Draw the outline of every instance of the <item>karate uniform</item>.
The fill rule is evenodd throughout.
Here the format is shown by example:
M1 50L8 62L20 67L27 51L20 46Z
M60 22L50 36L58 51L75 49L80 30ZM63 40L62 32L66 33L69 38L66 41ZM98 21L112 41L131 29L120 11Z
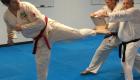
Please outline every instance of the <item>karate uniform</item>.
M140 15L140 10L135 8L132 8L125 10L112 13L107 14L109 15L109 21L112 22L120 21L120 25L119 29L118 36L121 41L126 42L131 41L136 39L140 39L140 17L139 19ZM140 40L139 40L135 42L131 42L127 44L125 52L125 56L122 57L125 57L125 62L122 63L123 65L124 70L125 74L125 80L133 80L133 72L132 74L133 66L134 66L139 73L140 71L140 53L139 55L138 50L140 47Z
M52 46L53 43L57 41L63 40L74 39L81 38L89 35L93 35L97 34L91 29L78 29L72 28L68 26L67 26L49 18L48 17L48 21L46 22L45 23L45 16L38 11L33 5L27 2L20 2L20 10L17 11L17 17L12 14L9 10L6 11L4 15L4 19L7 25L7 30L8 34L13 34L14 27L15 27L17 23L21 25L22 26L22 30L21 33L27 38L35 38L45 26L46 28L43 34L44 35L48 38L49 45ZM35 55L36 59L37 69L38 76L38 80L46 80L47 75L48 71L48 67L50 56L50 50L46 44L43 38L40 38L37 45L37 51ZM47 26L46 27L46 24L47 22Z
M109 54L110 54L113 49L113 48L117 47L117 46L120 42L120 41L117 36L109 36L111 37L104 38L104 39L96 51L87 69L85 69L93 73L97 73L99 69L104 62L107 58ZM99 14L103 12L113 12L117 11L121 9L122 9L122 4L120 3L118 3L114 9L115 10L111 11L107 6L105 6L101 9L99 11L95 12L95 14ZM118 22L109 22L107 28L109 32L113 32L117 33L118 32L119 24Z

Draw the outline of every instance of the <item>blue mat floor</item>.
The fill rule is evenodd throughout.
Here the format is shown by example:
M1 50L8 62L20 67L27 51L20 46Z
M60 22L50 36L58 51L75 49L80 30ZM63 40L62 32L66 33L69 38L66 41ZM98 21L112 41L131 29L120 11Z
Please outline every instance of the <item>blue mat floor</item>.
M123 72L122 69L118 55L118 53L117 49L114 49L112 53L110 54L108 58L100 69L98 74L94 75L81 76L80 73L82 71L88 66L93 56L95 51L98 47L103 38L103 36L88 36L88 37L81 39L72 40L66 41L61 41L54 44L52 48L51 57L49 66L49 70L48 79L46 80L124 80L124 78L123 74L120 74ZM0 80L37 80L36 73L36 67L35 62L34 55L32 55L32 44L24 44L22 45L18 45L7 47L1 47L0 50ZM140 74L138 73L134 70L134 80L140 80Z

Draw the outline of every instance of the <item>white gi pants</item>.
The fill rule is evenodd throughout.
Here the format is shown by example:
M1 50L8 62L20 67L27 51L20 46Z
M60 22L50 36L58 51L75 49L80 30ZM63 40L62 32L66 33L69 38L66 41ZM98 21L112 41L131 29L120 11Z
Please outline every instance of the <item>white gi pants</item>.
M91 29L78 29L80 30L72 28L67 26L55 21L56 22L54 22L51 24L50 25L52 26L52 30L48 33L48 37L47 35L50 45L51 45L55 42L57 41L71 39L75 39L84 37L90 35L95 35L95 31ZM43 39L40 39L38 45L37 49L38 48L36 55L37 70L38 76L37 75L38 79L39 80L46 80L48 73L48 67L50 56L50 51L46 45Z
M126 47L125 56L125 62L121 63L123 64L123 68L125 73L125 80L133 80L133 65L135 69L139 72L140 72L140 53L138 52L138 48L140 48L140 40L136 42L134 42L128 43Z
M91 72L96 73L97 73L99 69L104 62L107 58L109 54L110 53L112 53L110 52L114 49L113 48L117 47L120 42L121 41L117 38L119 37L110 36L112 37L105 38L100 45L96 51L87 69L88 70Z

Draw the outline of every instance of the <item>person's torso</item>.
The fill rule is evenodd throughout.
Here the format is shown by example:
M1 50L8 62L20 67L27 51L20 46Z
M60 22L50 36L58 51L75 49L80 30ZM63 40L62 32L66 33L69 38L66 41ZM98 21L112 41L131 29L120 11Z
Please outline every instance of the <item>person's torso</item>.
M106 20L108 22L108 26L107 27L109 31L114 32L118 32L119 26L119 22L109 22L107 17ZM106 6L104 8L105 11L109 13L118 11L122 9L122 3L118 3L113 10L113 11Z
M35 7L29 7L33 5L29 5L31 4L26 2L21 2L20 4L20 8L17 12L17 16L13 15L10 10L7 10L4 15L4 17L6 20L9 26L7 27L12 27L14 30L14 26L15 28L17 24L23 25L26 24L34 22L37 18L39 18L43 20L44 20L44 18L45 16L40 13L40 11L32 9L30 9ZM37 34L41 31L36 32L38 31L35 31L35 29L30 29L30 32L29 29L26 30L20 32L24 33L22 34L25 35L31 35L32 36ZM34 10L34 12L29 11L31 10ZM44 25L43 23L42 25ZM31 24L30 26L32 26Z
M140 23L126 22L121 22L120 25L119 32L118 37L119 35L120 40L125 41L130 41L135 39L139 39L140 37ZM121 29L121 30L120 31L120 29Z

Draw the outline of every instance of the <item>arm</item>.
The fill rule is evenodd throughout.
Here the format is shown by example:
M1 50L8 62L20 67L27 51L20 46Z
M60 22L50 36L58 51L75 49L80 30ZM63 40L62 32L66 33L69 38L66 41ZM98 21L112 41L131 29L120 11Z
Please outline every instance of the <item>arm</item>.
M103 21L99 21L103 18L102 17L98 17L98 15L103 13L107 11L107 6L104 6L104 7L100 9L97 11L91 13L90 16L93 20L95 25L101 22ZM97 34L108 34L109 32L107 29L107 25L105 29L105 25L102 25L97 27L96 28L95 30ZM100 18L101 18L101 19L100 20Z
M90 13L90 17L98 17L98 14L100 14L106 11L106 8L105 10L106 6L104 6L104 7L94 12Z
M109 17L109 21L112 22L119 22L117 21L121 22L134 20L134 18L135 10L131 9L126 9L128 10L123 10L111 13L108 13L107 16Z
M23 8L25 12L25 14L27 14L26 18L28 22L29 23L21 24L17 24L17 29L20 28L22 28L18 30L34 29L35 29L39 31L43 29L46 24L45 23L45 19L44 21L45 16L41 14L39 10L33 5L29 3L25 3L23 7Z
M14 30L10 29L12 28L7 28L7 36L8 38L7 42L10 46L11 45L15 42L12 40L16 37L15 36Z
M5 17L4 20L7 26L7 40L8 38L7 42L10 46L11 45L14 43L13 39L16 38L16 34L14 33L14 29L9 25L8 21L6 21Z
M136 17L140 16L139 14L140 12L138 9L130 8L130 9L118 11L110 13L105 12L101 14L100 14L97 16L104 17L109 17L109 21L112 22L121 22L128 21L132 21L138 18L135 17L138 16Z

